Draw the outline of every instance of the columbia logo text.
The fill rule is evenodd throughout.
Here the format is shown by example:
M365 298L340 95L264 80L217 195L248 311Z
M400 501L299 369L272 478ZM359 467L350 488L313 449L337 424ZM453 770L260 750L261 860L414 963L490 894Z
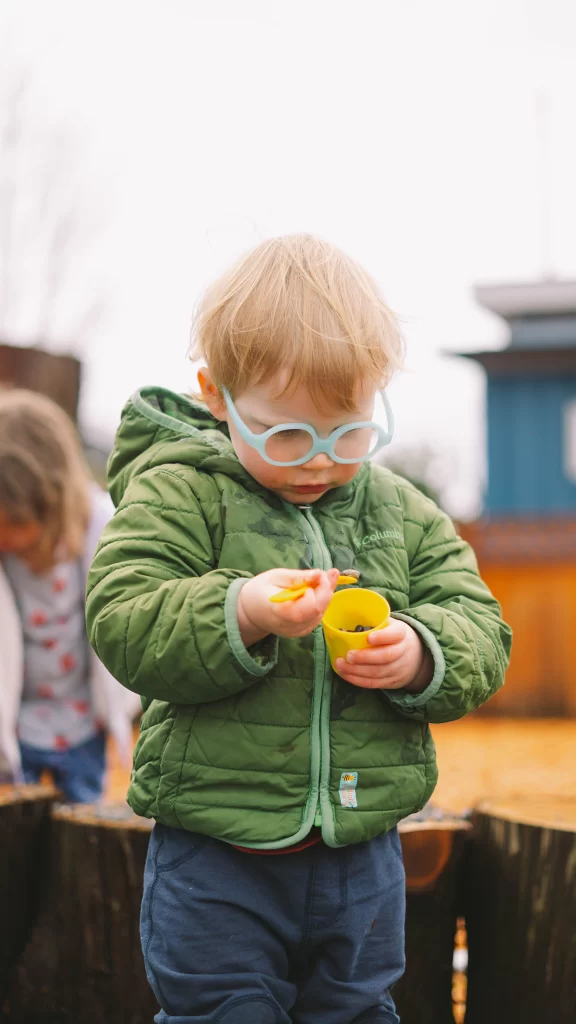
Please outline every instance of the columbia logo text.
M398 530L392 529L390 530L378 530L363 537L359 543L358 547L360 549L373 546L379 542L393 540L403 541L402 533Z

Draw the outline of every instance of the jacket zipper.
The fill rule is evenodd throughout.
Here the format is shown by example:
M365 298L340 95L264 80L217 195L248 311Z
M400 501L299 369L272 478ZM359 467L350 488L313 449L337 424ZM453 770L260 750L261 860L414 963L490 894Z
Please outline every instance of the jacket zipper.
M314 690L315 696L319 701L319 713L315 720L317 734L311 736L311 741L318 745L319 756L317 760L318 773L317 780L317 801L314 820L315 825L322 828L323 837L328 846L336 846L333 818L329 792L330 780L330 715L332 682L330 666L321 625L315 630L315 651ZM332 568L332 560L324 539L321 528L311 509L307 507L299 511L304 517L312 532L309 542L312 549L314 565L325 570Z
M279 844L271 842L242 844L249 849L281 849L304 839L312 825L322 828L322 836L327 845L336 847L332 809L329 794L330 768L330 732L331 672L322 627L318 626L314 632L314 673L310 731L310 782L304 817L301 827L297 834ZM302 520L306 526L305 539L311 548L314 562L317 568L331 569L331 558L320 527L309 507L299 508L288 502L283 502L286 512L302 526Z

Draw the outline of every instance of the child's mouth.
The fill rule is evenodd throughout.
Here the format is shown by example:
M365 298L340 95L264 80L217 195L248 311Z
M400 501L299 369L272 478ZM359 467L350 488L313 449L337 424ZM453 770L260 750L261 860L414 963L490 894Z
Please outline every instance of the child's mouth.
M290 490L298 494L317 494L325 492L329 488L329 484L315 484L317 485L295 486L291 487Z

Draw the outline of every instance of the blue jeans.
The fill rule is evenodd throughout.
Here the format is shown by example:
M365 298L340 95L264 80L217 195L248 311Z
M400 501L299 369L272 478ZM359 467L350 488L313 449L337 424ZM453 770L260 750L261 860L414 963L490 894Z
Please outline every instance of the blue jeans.
M404 971L405 877L397 829L366 843L335 850L319 844L298 853L272 856L243 853L226 844L207 837L157 824L151 838L146 866L141 921L141 936L148 979L162 1010L154 1020L159 1024L342 1024L398 1024L390 990Z
M64 751L45 750L20 743L20 748L24 781L28 783L37 783L44 771L48 770L52 775L55 785L62 791L68 803L93 803L102 796L106 763L106 738L104 732L100 732L84 743Z

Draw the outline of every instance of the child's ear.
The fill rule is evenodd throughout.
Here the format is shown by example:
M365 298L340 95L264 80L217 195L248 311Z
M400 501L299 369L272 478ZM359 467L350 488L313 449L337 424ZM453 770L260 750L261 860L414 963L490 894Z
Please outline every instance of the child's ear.
M226 421L228 412L224 399L219 389L215 384L207 367L202 367L198 372L197 376L203 400L211 413L218 421Z

